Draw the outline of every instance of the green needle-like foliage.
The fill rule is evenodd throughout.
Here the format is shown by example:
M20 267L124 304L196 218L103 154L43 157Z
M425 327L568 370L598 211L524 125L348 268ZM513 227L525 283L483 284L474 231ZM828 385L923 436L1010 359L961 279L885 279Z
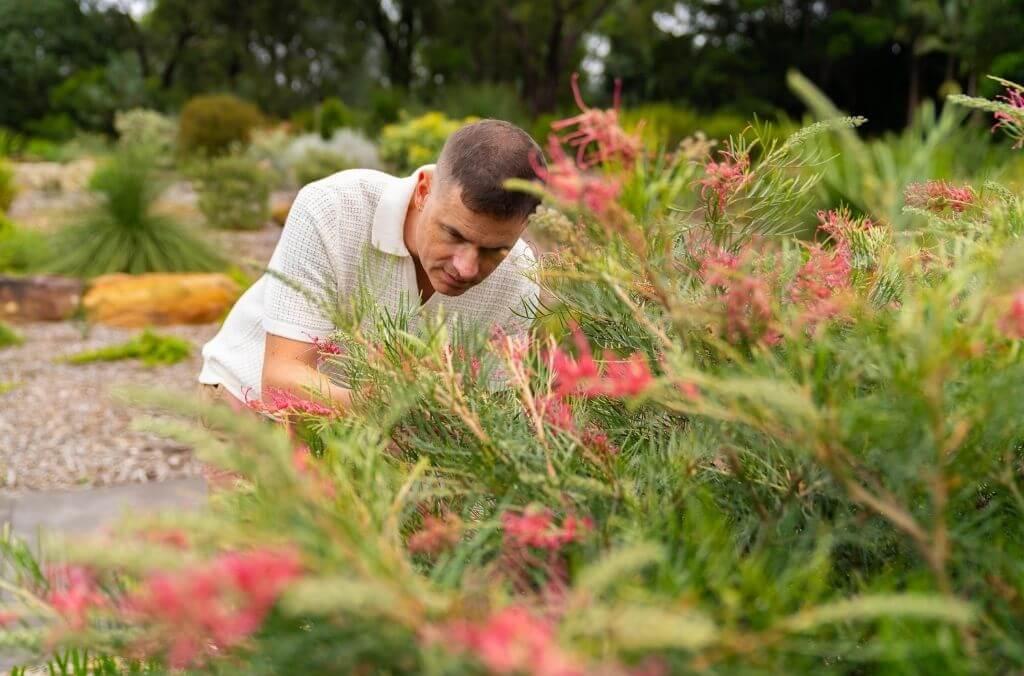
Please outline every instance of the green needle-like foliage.
M100 201L96 207L57 233L54 247L55 257L48 267L53 272L84 277L90 277L110 273L128 273L210 271L221 269L225 265L219 254L197 234L175 219L155 212L154 203L163 186L154 170L153 159L142 150L128 148L122 150L96 171L89 185Z

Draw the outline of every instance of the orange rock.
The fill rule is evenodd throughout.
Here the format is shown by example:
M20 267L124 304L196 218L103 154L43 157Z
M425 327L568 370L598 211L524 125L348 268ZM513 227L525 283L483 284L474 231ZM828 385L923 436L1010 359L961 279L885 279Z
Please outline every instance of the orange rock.
M216 273L154 273L139 275L115 274L98 277L93 280L82 301L87 316L93 321L115 326L133 328L156 325L209 323L219 321L241 294L240 286L227 275Z
M70 319L77 309L82 296L83 284L79 279L56 276L34 276L28 277L0 276L0 318L27 321L56 321Z
M295 196L289 195L286 197L275 196L272 200L271 207L271 218L273 222L280 226L284 226Z

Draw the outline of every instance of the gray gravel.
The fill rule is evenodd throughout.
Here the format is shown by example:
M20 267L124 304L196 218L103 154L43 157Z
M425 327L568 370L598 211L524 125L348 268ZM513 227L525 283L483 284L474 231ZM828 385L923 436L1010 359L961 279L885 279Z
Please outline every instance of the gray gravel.
M217 325L162 327L158 331L186 338L195 346L191 358L172 366L144 367L137 359L76 365L53 361L55 357L123 342L138 332L94 325L84 337L80 328L71 322L21 324L15 328L25 337L25 344L0 351L0 383L16 383L13 389L0 396L0 488L38 490L155 481L198 474L198 467L189 448L172 441L129 429L132 417L140 413L111 399L111 390L122 383L156 387L194 397L201 358L200 347L216 333Z

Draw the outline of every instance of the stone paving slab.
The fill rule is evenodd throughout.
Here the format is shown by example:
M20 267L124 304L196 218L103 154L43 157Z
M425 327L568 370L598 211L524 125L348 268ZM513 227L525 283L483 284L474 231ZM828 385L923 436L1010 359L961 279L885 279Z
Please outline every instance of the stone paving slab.
M127 484L75 491L45 491L17 494L0 494L0 521L10 523L14 533L22 538L34 539L41 530L72 534L93 531L113 523L126 513L148 512L171 509L191 509L199 507L205 499L207 493L204 481L197 478L184 478L155 483L141 484Z

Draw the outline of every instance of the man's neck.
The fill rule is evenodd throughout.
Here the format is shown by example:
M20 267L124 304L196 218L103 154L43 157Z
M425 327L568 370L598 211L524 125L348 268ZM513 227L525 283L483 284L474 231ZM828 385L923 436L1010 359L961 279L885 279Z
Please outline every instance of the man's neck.
M416 274L416 280L421 303L424 303L436 292L430 282L429 278L421 264L418 257L414 256L412 258L414 263Z

